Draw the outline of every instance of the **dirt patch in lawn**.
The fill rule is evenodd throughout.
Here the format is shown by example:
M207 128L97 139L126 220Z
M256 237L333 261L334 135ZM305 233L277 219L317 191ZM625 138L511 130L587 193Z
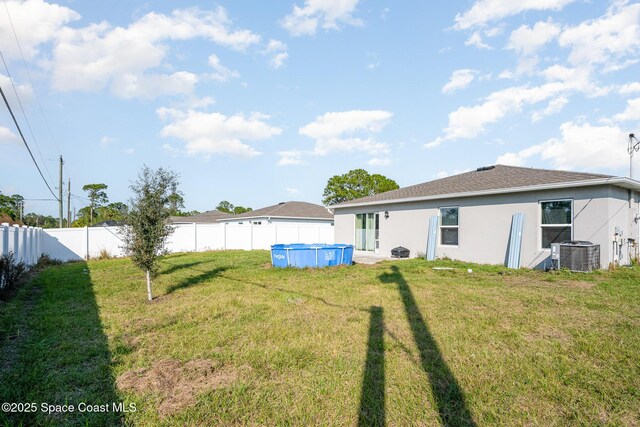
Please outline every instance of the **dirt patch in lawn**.
M223 366L219 363L208 359L197 359L185 363L175 360L163 360L146 369L139 369L126 372L117 379L118 389L142 393L158 393L161 399L158 410L161 416L174 414L196 403L196 399L199 394L212 390L229 386L237 380L238 374L236 369Z

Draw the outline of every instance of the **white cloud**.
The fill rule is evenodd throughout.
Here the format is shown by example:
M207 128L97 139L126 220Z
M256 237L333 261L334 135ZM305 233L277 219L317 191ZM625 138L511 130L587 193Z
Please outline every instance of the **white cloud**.
M613 120L620 121L632 121L636 120L640 121L640 97L635 99L631 99L627 100L627 106L624 112L615 115Z
M630 82L632 83L627 83L619 86L617 90L620 94L626 95L640 92L640 82Z
M567 102L568 96L574 93L583 93L589 96L601 96L610 92L611 87L599 87L591 81L591 71L589 67L582 67L570 68L558 65L554 65L542 71L540 75L546 79L547 83L531 87L527 85L511 87L494 92L484 98L482 103L472 106L462 106L448 115L448 126L443 130L445 134L424 145L427 148L434 148L446 141L462 138L473 138L485 132L486 128L489 124L495 123L507 116L522 112L525 107L549 100L554 99L543 112L539 112L531 118L541 119L545 113L552 114L562 108Z
M559 43L561 47L566 47L571 49L568 59L573 65L586 64L606 64L610 68L614 62L622 60L629 55L636 56L640 48L640 3L636 3L627 5L623 3L615 3L603 17L583 22L576 26L565 29L559 37Z
M326 30L336 30L340 28L340 24L359 26L362 25L362 20L352 17L359 0L305 0L304 6L293 5L293 11L281 21L281 26L289 32L292 36L309 35L315 34L319 26Z
M388 144L379 142L373 138L373 134L380 132L386 125L393 115L389 112L378 110L353 110L342 112L330 112L316 118L314 122L310 123L299 129L299 133L315 140L314 155L324 155L334 151L361 151L372 154L389 152ZM351 135L361 134L364 137L353 136Z
M366 163L372 166L386 166L391 164L392 160L388 158L372 158Z
M522 55L529 55L533 54L539 49L546 44L557 37L560 33L560 25L553 23L550 18L548 21L544 21L538 22L531 28L525 25L522 25L511 33L507 48L512 49Z
M267 47L263 52L263 54L269 56L268 64L274 69L278 69L282 67L289 56L287 49L287 45L279 40L270 39L268 43Z
M283 166L299 165L307 163L302 159L304 152L296 150L289 150L287 151L283 151L277 152L280 158L277 164L279 166Z
M0 86L4 88L4 92L7 97L10 104L16 108L18 101L16 98L16 92L21 101L23 105L26 103L31 102L34 98L34 92L32 87L28 84L22 84L15 81L15 79L13 80L13 84L15 87L15 93L11 86L12 84L12 79L5 75L0 74Z
M216 81L221 82L226 82L233 78L237 78L241 75L237 71L231 70L221 64L219 59L217 55L213 54L208 57L208 65L215 71L208 76Z
M561 96L551 100L548 104L546 108L537 111L533 113L531 117L531 121L535 123L548 116L559 113L569 101L567 97Z
M451 172L444 171L440 171L436 174L436 178L439 179L445 178L454 175L456 175L471 171L471 169L456 169Z
M207 113L190 110L186 111L167 108L161 108L156 111L161 119L170 122L161 129L161 137L173 137L182 140L185 144L186 153L191 155L200 154L208 155L227 154L243 157L257 156L261 153L244 142L266 140L281 133L281 129L270 125L265 121L269 117L260 113L255 113L247 117L241 114L228 116L218 113Z
M1 126L0 127L0 143L15 143L20 141L20 138L8 128Z
M293 188L286 188L287 195L290 197L296 196L300 195L300 190Z
M530 157L538 156L542 159L550 161L555 168L574 170L615 169L628 165L628 155L626 149L628 138L627 134L617 126L594 126L587 123L565 122L560 126L561 138L551 138L546 142L529 147L516 153L507 153L499 157L495 162L499 163L523 166Z
M22 51L26 59L31 60L38 56L40 46L53 40L62 28L68 23L80 19L80 15L69 8L55 4L47 3L41 0L29 0L23 1L7 0L5 5L8 9L18 37ZM0 40L3 40L3 53L7 59L15 59L20 58L20 51L15 41L13 32L3 3L2 12L0 16Z
M455 20L454 28L460 30L467 29L477 26L482 26L490 22L531 10L543 11L544 10L552 10L557 11L576 0L520 0L516 1L494 0L476 0L471 8L463 13L456 15Z
M128 99L133 98L139 98L152 99L160 95L173 95L188 94L192 93L199 78L194 74L183 70L169 75L167 74L147 74L143 75L135 74L123 74L118 76L114 76L111 86L111 92L122 98Z
M442 93L449 93L457 90L466 88L475 78L478 72L476 70L468 69L460 69L453 72L449 80L442 88Z
M100 140L100 146L103 148L107 148L108 146L113 144L117 142L117 140L118 139L107 136L103 136Z
M465 42L465 46L474 46L480 49L492 49L491 46L490 46L482 41L482 37L479 32L474 32Z
M114 27L104 22L77 29L66 27L60 29L53 51L51 65L53 89L61 91L81 90L86 91L102 90L108 86L114 94L127 98L135 96L150 97L168 94L184 94L192 91L197 79L194 74L183 71L167 74L148 71L165 65L168 47L164 42L172 40L187 40L195 38L203 38L223 46L240 51L259 42L260 37L248 30L234 30L225 10L220 6L212 11L204 11L197 8L175 10L169 15L149 13L127 27Z

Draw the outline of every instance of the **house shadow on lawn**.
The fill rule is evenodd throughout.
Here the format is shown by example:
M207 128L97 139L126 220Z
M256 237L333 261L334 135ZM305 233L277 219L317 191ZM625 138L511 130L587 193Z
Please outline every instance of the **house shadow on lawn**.
M35 402L37 406L30 412L0 412L0 425L123 425L123 417L111 367L111 355L100 317L89 270L85 262L76 262L69 264L48 268L27 283L9 304L16 304L16 314L9 322L8 337L0 342L0 402ZM59 410L49 414L41 409L43 403L51 405L74 405L74 412ZM92 405L107 405L105 412L83 412L78 408L81 403Z
M358 426L362 427L369 426L385 426L385 367L383 307L373 306L369 309L370 317L367 348L367 353L364 371L358 420Z
M422 370L427 374L442 425L449 426L476 426L475 422L466 404L464 394L457 380L444 360L438 346L421 314L409 285L397 266L391 266L391 272L379 275L379 279L382 283L397 284L413 337L419 352Z

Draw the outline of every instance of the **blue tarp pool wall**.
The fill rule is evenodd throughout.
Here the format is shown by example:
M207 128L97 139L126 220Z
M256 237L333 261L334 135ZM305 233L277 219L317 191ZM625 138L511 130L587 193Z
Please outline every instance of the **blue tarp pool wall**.
M277 244L271 246L271 250L272 266L281 268L290 267L304 268L307 267L319 267L334 266L342 264L351 265L353 256L354 249L353 245L337 244Z

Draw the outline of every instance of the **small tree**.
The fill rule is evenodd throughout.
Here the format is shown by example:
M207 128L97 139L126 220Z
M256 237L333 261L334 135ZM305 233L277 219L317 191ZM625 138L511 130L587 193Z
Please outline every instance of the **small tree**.
M83 186L82 189L87 192L90 203L90 216L89 225L92 225L93 221L93 213L96 208L99 207L108 202L108 198L105 191L108 187L107 185L102 183L96 184L88 184Z
M178 184L178 176L172 171L161 168L153 171L144 165L136 180L130 187L135 196L130 200L130 206L125 226L120 230L123 236L125 252L130 255L133 263L146 273L148 301L152 301L152 294L151 279L157 276L158 269L157 260L165 253L164 246L166 240L173 230L168 221L172 205L171 197L176 191Z

